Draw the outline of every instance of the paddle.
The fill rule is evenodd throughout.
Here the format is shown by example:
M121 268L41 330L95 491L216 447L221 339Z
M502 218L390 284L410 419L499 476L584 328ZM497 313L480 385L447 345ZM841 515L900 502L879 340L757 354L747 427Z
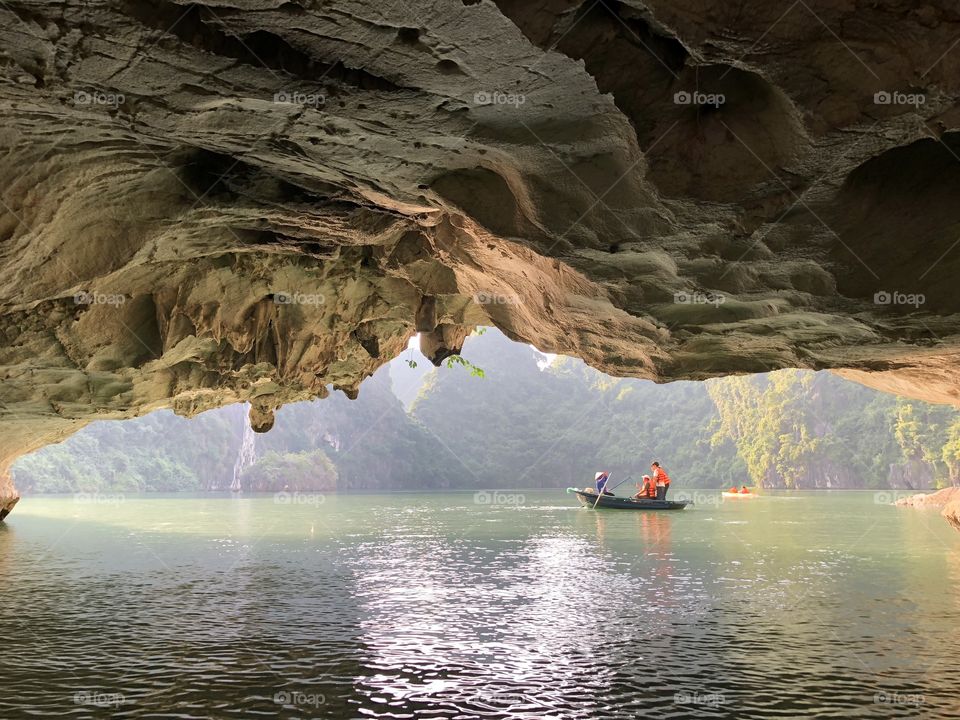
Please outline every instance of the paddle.
M605 484L603 489L598 491L598 497L592 509L596 509L600 499L608 488ZM628 476L627 478L613 486L611 490L616 488L628 481L632 479L632 476Z

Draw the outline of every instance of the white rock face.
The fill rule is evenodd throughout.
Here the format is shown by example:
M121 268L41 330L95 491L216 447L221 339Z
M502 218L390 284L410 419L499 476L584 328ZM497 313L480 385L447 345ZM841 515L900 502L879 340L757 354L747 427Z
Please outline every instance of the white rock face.
M5 471L18 454L63 438L92 419L131 417L164 406L184 414L249 400L254 428L266 431L279 404L324 395L328 383L355 394L359 383L421 331L425 349L436 360L456 351L470 326L489 323L545 351L577 355L605 372L667 381L794 367L837 368L867 384L944 402L958 402L957 241L960 228L960 49L953 49L960 18L948 0L858 7L832 0L811 0L788 11L768 2L503 0L410 2L234 0L230 3L123 0L107 4L13 0L0 4L0 373L0 516L18 497Z

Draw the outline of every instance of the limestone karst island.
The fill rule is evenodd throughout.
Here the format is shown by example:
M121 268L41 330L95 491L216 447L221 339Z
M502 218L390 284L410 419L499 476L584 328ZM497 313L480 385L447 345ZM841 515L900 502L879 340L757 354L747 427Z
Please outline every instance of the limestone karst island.
M0 0L0 672L0 719L652 720L807 718L958 718L960 711L960 6L943 0Z

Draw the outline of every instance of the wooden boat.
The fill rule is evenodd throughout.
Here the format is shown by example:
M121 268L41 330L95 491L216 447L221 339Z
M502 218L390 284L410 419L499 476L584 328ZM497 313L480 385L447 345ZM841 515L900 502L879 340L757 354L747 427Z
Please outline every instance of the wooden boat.
M575 494L582 505L589 508L595 507L600 508L638 510L682 510L690 501L679 501L648 499L636 499L607 495L601 496L598 504L596 492L584 492L576 488L568 488L566 492Z

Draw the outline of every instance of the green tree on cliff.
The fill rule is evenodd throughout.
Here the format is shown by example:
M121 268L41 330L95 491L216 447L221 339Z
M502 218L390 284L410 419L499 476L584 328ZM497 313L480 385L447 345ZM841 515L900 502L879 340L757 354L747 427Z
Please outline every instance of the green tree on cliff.
M947 470L947 476L950 484L954 486L960 485L960 416L952 422L947 430L947 438L942 448L942 459Z

